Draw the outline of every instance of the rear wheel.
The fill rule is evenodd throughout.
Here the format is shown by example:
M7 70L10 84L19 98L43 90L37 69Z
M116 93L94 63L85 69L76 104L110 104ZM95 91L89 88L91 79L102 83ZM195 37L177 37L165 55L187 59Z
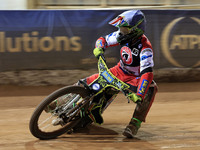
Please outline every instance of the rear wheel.
M68 86L57 90L44 99L37 107L33 113L33 114L30 120L29 126L30 132L31 130L32 135L40 139L50 139L55 138L59 136L72 129L75 125L81 121L81 118L79 114L79 109L77 106L77 102L85 98L89 95L89 90L87 90L83 87L77 86ZM47 112L46 108L53 103L55 103L55 101L62 101L62 103L58 103L51 111ZM66 117L65 114L69 114Z

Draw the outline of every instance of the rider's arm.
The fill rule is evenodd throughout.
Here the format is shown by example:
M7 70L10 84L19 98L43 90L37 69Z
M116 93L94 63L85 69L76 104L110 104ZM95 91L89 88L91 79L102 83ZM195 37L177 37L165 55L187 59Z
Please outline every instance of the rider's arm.
M153 51L150 43L148 44L141 50L140 57L140 79L138 87L137 94L138 95L144 99L145 95L148 90L151 83L153 79L153 68L154 64L153 57Z
M97 39L95 46L95 48L103 48L105 50L107 47L116 46L120 44L117 42L117 38L119 35L119 31L115 31L117 32L114 32L110 34L105 36L106 37L101 37Z

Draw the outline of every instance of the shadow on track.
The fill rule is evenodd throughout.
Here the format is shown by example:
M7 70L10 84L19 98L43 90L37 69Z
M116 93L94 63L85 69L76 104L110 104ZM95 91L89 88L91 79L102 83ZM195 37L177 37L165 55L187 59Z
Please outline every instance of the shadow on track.
M130 149L138 150L136 149L144 150L148 149L149 150L158 150L158 146L157 148L152 144L144 140L138 138L128 139L124 137L121 133L117 131L112 129L99 126L91 125L90 127L79 131L78 133L68 134L63 135L61 136L56 139L48 140L37 140L29 142L28 141L25 145L26 150L39 150L46 149L50 150L57 149L61 150L68 149L73 149L71 150L80 149L84 150L88 149L103 150L109 149L116 150L127 149L132 150ZM142 134L148 134L146 132Z

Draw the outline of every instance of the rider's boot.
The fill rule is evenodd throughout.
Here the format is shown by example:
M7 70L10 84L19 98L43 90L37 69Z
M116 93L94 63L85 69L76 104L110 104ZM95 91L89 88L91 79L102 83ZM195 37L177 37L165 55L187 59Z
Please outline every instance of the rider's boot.
M137 132L141 125L141 122L145 122L146 117L154 100L155 95L157 91L157 86L155 83L151 85L142 103L141 104L137 104L137 105L134 112L133 116L129 124L125 129L123 133L123 135L127 137L128 138L133 138L137 133Z
M130 122L125 129L123 133L123 135L127 137L128 138L132 138L137 134L138 130L139 129L141 125L141 121L135 118L132 118Z
M66 103L66 101L61 98L59 99L57 99L52 102L46 107L45 107L44 111L47 113L51 112L58 106L60 106ZM75 83L74 86L80 86L80 82L79 81ZM81 79L81 80L86 82L85 79Z

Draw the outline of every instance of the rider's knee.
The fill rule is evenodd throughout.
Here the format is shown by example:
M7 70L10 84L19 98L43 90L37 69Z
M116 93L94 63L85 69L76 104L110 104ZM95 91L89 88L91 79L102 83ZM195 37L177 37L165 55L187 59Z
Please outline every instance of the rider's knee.
M157 93L158 89L158 87L155 81L153 80L149 88L149 89L153 89L153 92L156 93Z

